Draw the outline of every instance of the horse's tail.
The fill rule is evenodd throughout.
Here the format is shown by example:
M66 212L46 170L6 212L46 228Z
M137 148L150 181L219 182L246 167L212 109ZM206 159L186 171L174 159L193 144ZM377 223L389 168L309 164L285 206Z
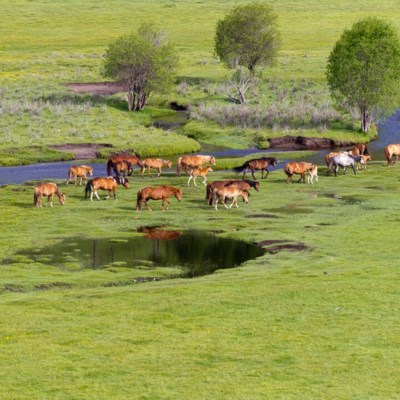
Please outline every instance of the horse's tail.
M387 160L388 164L392 163L391 162L391 155L389 151L389 146L386 146L384 149L385 156Z
M182 157L179 157L177 161L177 175L179 176L181 175L182 165Z
M248 167L248 161L246 161L242 166L238 167L234 167L233 170L236 172L240 172L244 169Z
M141 205L141 190L139 190L137 194L137 203L136 210L138 210L139 212Z
M112 160L110 158L107 163L107 174L108 176L112 176L112 172L113 168L114 165Z
M91 188L93 180L91 179L90 181L89 179L85 187L85 199L87 198L88 194L91 190Z
M35 188L34 193L34 203L33 201L34 206L37 206L39 197L39 193L37 189L38 188Z
M212 196L212 187L210 182L206 187L206 197L205 199L210 206L213 205Z
M367 147L367 146L366 144L364 150L362 154L365 155L369 155L369 151Z
M289 165L287 164L285 164L284 167L284 171L287 176L292 176L293 174L291 170Z
M68 185L68 184L70 180L72 171L72 167L70 168L69 169L67 175L67 180L66 184Z

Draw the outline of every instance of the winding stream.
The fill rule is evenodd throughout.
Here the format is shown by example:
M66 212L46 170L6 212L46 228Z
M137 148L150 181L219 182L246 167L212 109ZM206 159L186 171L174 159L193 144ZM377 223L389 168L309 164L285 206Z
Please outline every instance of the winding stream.
M20 184L27 181L31 181L47 179L66 179L68 168L72 165L80 164L80 161L66 162L45 163L8 167L0 167L0 185L13 184ZM367 144L373 160L384 160L383 148L390 143L400 143L400 110L379 125L379 139ZM255 148L240 150L203 144L201 153L206 153L214 156L217 158L225 158L242 157L252 153L261 152L267 153L283 151L287 151L287 149L281 150L276 148L263 151ZM166 129L172 129L182 123L172 119L166 119L155 123L158 127ZM324 163L323 158L328 150L324 149L311 156L304 158L304 161L314 162L320 164ZM105 176L106 172L105 163L84 163L94 168L94 176ZM275 168L280 168L287 160L281 159L281 163ZM171 169L169 172L175 171Z

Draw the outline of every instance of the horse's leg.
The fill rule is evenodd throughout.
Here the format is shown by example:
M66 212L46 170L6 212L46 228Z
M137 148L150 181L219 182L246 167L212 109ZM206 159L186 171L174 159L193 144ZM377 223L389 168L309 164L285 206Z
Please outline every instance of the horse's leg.
M202 183L205 185L203 186L206 186L207 177L205 175Z
M222 201L222 202L226 209L228 209L228 206L226 204L226 196L223 196Z
M52 194L48 196L47 199L47 206L50 205L50 207L53 207L53 202L52 202L54 194Z
M108 194L105 198L106 201L110 196L111 194L111 190L107 190Z
M344 175L346 175L347 171L347 166L344 166Z
M191 175L190 174L187 184L189 187L189 184L193 176Z
M160 168L159 166L158 171L157 177L160 177L161 173L161 166Z
M356 175L356 169L354 165L355 164L351 164L351 166L355 175Z
M101 200L97 192L97 190L95 190L94 193L96 197L100 202ZM91 199L92 201L93 191L92 193Z
M254 171L256 170L252 169L251 168L252 174L252 176L255 181L256 179L254 175ZM263 177L263 173L262 171L262 175Z
M247 166L244 170L242 178L243 180L245 177L246 172L247 174L248 168Z
M194 181L194 185L197 187L196 179L197 177L196 175L193 180Z

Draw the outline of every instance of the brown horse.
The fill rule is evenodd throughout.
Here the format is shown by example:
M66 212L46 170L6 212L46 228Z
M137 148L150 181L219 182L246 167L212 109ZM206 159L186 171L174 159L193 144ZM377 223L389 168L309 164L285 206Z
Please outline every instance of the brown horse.
M268 167L271 166L275 166L278 162L278 160L274 157L260 157L262 158L247 160L242 166L234 168L234 171L239 172L243 170L244 169L242 180L245 176L249 169L251 170L253 179L255 180L254 172L257 170L261 170L262 172L262 180L264 177L264 171L266 171L266 175L265 178L267 178L269 171Z
M237 198L240 196L242 196L245 203L248 203L248 199L250 195L248 191L240 189L237 185L230 185L224 186L214 190L213 195L214 199L215 209L218 210L217 205L220 199L222 203L227 209L232 207L234 204L238 209ZM232 202L229 208L226 204L226 199L231 197Z
M211 167L212 166L207 166L203 168L195 168L191 170L187 185L189 186L191 179L193 179L194 184L197 188L196 179L199 176L203 178L203 179L202 183L206 186L207 177L207 173L210 171L213 171Z
M364 155L360 155L364 161L364 163L363 164L360 162L357 163L357 169L361 170L362 168L363 170L362 164L363 166L364 164L364 169L367 169L367 161L369 161L371 160L371 156L368 154Z
M213 194L214 190L224 186L235 185L241 189L248 191L253 187L256 191L260 191L259 190L260 185L258 181L246 180L238 180L231 179L227 180L219 181L214 181L211 183L207 184L206 189L206 201L210 206L214 205L214 201Z
M53 207L53 198L55 194L58 196L60 204L63 205L65 204L65 195L61 192L56 184L52 182L45 183L40 183L34 187L34 205L38 208L42 208L42 196L47 196L47 205L50 205L50 207Z
M185 156L179 157L177 163L177 173L180 177L183 168L188 175L188 173L189 168L200 168L207 162L214 166L216 163L215 157L208 155L187 155Z
M72 176L73 176L74 180L74 184L76 185L78 176L80 178L80 182L79 185L82 185L82 180L86 182L87 180L87 174L88 174L93 177L93 167L84 165L79 165L81 166L71 166L68 171L66 184L68 185Z
M359 144L355 144L351 149L347 150L349 152L353 155L368 155L369 153L366 144L358 143Z
M109 177L105 178L97 177L88 181L85 188L85 199L90 191L91 192L90 199L91 202L93 198L94 193L98 200L101 200L97 193L99 189L108 191L108 196L104 199L108 199L113 193L114 200L117 200L116 195L116 190L120 183L126 188L129 188L129 183L127 179L123 177L115 177L117 178Z
M113 170L117 177L119 177L121 174L122 172L122 175L125 179L126 175L131 176L133 171L131 163L127 161L116 161L118 162L114 162L112 166Z
M400 155L400 144L390 144L384 148L385 157L386 157L388 165L392 164L392 157L395 156L396 156L396 158L394 162L395 163L397 162Z
M284 167L284 171L287 176L287 178L286 182L289 183L290 180L293 184L292 175L296 174L300 175L300 178L298 182L302 182L305 183L305 177L307 172L316 167L316 164L305 162L287 162Z
M120 155L115 155L110 157L107 163L107 172L108 176L111 176L112 174L113 167L114 163L120 162L122 161L130 163L131 167L135 165L141 166L141 158L135 155L118 154Z
M180 189L170 186L162 185L164 186L146 187L140 190L137 195L137 202L136 211L140 211L143 203L146 205L147 210L152 211L147 202L151 199L152 200L162 200L162 209L164 212L164 204L167 203L167 209L169 209L170 204L169 199L168 201L169 196L175 196L178 201L181 201L182 197L182 192Z
M149 174L151 173L151 169L157 169L158 171L157 177L159 177L160 176L162 167L165 166L168 168L172 168L172 163L170 160L166 160L159 158L147 158L143 160L142 159L141 166L142 177L144 176L144 172L147 167L147 169Z

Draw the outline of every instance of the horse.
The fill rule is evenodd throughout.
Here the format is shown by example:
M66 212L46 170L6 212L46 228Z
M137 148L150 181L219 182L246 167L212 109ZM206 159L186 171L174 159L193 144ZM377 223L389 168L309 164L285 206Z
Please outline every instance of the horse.
M362 158L364 162L365 163L357 163L357 170L363 170L362 165L364 165L364 169L367 169L367 162L371 160L371 156L368 154L364 155L360 155Z
M266 171L266 175L265 178L267 178L269 171L268 167L271 165L271 166L275 166L278 162L278 160L274 157L260 157L262 158L247 160L242 166L233 168L235 172L240 172L244 169L243 175L242 179L244 179L245 175L249 169L251 170L253 179L255 180L254 172L257 170L261 170L262 174L262 180L264 177L264 171Z
M347 151L353 155L367 155L369 154L368 149L366 144L358 143L359 144L355 144L351 149L347 150Z
M46 183L40 183L35 186L34 191L34 205L38 208L42 208L42 195L47 196L47 205L50 205L50 207L53 207L53 198L55 193L58 196L60 204L63 205L65 204L65 195L61 192L56 184L52 182L48 182Z
M124 161L130 163L131 166L138 165L140 168L141 164L141 158L135 155L119 154L117 155L112 156L108 159L107 166L107 175L110 176L112 175L113 165L118 162Z
M250 188L254 188L258 193L260 185L258 181L246 180L238 180L231 179L227 180L219 181L214 181L211 183L207 184L206 189L206 201L210 206L214 205L214 201L213 194L214 189L217 189L224 186L235 185L243 190L249 191Z
M78 176L80 179L80 184L78 185L82 185L82 180L87 181L87 174L88 174L93 177L93 167L84 165L79 165L81 166L71 166L68 171L66 184L68 185L72 175L74 178L74 184L76 185Z
M311 168L310 168L308 172L309 172L308 179L308 184L313 184L313 180L315 179L315 183L318 183L318 166L317 164L313 164L315 165Z
M396 158L394 162L395 163L397 162L400 155L400 144L390 144L384 148L385 158L386 156L387 161L387 165L393 164L392 163L392 157L395 156L396 156Z
M234 204L237 209L239 207L237 203L237 197L242 196L246 204L248 201L250 194L248 191L240 189L237 185L229 185L225 186L215 189L214 190L213 195L214 199L215 209L218 210L217 205L220 198L222 203L227 209L232 207ZM226 204L226 198L231 198L232 202L229 208Z
M112 168L117 177L119 177L121 174L122 172L122 175L125 179L126 175L131 176L133 171L132 166L132 164L128 161L117 161L112 164Z
M308 171L315 168L316 164L305 162L289 162L284 165L284 171L287 176L287 178L286 182L289 183L290 180L293 184L293 182L292 178L294 174L296 174L300 175L300 179L297 181L305 183L305 176Z
M177 161L177 173L179 177L181 174L182 168L184 169L187 174L188 174L188 169L191 168L200 168L207 162L211 164L211 165L215 165L216 161L214 156L206 155L184 155L186 156L179 157Z
M172 163L170 160L166 160L159 158L147 158L143 160L142 159L141 166L142 177L144 176L144 172L146 168L147 168L149 175L151 172L151 168L159 170L158 171L157 177L159 177L160 176L162 167L165 166L168 168L172 168Z
M335 173L335 176L337 176L337 171L341 165L344 169L344 174L346 174L347 170L347 169L350 165L353 170L354 174L356 174L356 170L355 165L358 163L364 164L364 159L359 155L342 154L340 155L331 157L329 166L328 171L328 176L333 169Z
M195 168L191 170L187 185L189 186L191 179L193 179L194 184L197 188L196 179L199 176L203 178L203 179L202 183L206 186L207 177L207 173L214 170L210 167L212 166L207 166L203 168Z
M162 200L162 211L164 211L164 204L167 203L167 209L169 209L170 203L168 199L169 196L174 196L180 202L182 198L182 191L178 188L170 186L162 185L163 186L146 187L138 191L137 196L137 202L136 211L140 211L143 203L146 205L147 210L152 211L147 202L151 199L152 200Z
M117 200L116 195L116 190L120 183L126 188L129 188L129 182L127 178L121 177L115 177L117 178L109 177L105 178L97 177L88 181L85 188L85 199L90 191L91 192L90 201L94 200L93 199L93 195L94 193L98 200L101 200L97 193L99 189L108 191L108 196L104 199L108 199L113 193L114 200Z

